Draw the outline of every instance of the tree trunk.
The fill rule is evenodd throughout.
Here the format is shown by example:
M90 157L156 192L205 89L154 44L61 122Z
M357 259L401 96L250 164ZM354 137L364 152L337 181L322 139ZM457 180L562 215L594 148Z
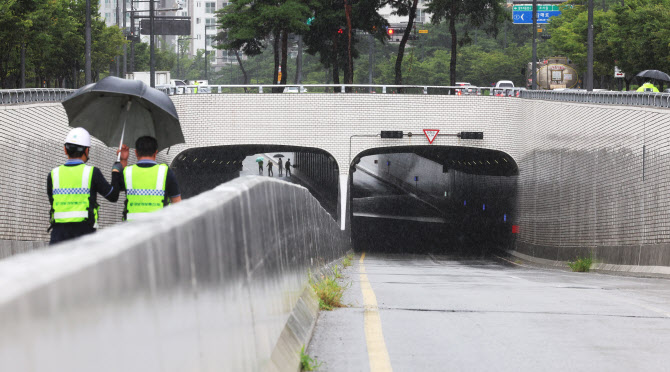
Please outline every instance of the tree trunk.
M20 67L20 86L21 88L25 88L25 58L26 46L25 42L21 44Z
M333 37L333 55L332 70L333 84L340 84L339 77L339 55L337 37L337 33L335 33ZM341 92L340 87L335 87L333 91L337 93Z
M451 10L450 22L449 26L451 37L451 56L449 70L450 68L450 85L455 87L456 81L456 72L457 50L457 44L456 21L456 1L452 1Z
M395 65L395 78L394 85L403 85L402 76L402 63L406 44L412 31L414 21L416 13L416 9L418 4L418 0L413 0L410 10L407 26L405 30L402 38L399 45L397 58ZM399 88L397 93L403 93L403 89Z
M273 79L272 84L275 85L277 84L279 80L278 75L280 63L280 35L281 33L278 29L274 34L273 46L274 58L274 66ZM284 89L273 88L273 93L279 93Z
M245 85L249 84L248 77L246 70L245 70L240 57L239 55L239 51L237 50L235 50L236 60L237 58L238 65L243 75L243 84ZM247 88L245 86L244 91L245 89L245 93L247 92Z
M301 84L302 76L302 69L303 49L303 45L302 36L298 34L298 54L296 60L296 69L295 84Z
M348 34L347 41L347 63L346 65L347 69L345 73L345 84L353 84L353 71L352 48L352 32L351 11L352 9L350 5L347 0L344 0L345 8L345 13L347 25L347 30Z
M285 85L287 81L288 71L288 67L287 63L288 59L288 30L284 30L282 33L282 39L281 41L282 45L281 64L282 70L282 74L280 84Z

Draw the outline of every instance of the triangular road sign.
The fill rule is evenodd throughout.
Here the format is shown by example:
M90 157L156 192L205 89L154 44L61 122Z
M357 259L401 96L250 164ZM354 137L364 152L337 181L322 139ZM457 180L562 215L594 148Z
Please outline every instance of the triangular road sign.
M430 144L432 144L436 137L439 132L439 129L423 129L423 131L427 138Z

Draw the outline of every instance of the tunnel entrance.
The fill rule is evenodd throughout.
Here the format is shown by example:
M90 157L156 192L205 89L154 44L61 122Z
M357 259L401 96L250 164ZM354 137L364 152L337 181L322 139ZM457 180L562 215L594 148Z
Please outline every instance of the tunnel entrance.
M353 247L358 251L393 253L421 253L471 255L482 255L497 249L509 249L514 239L513 229L517 192L518 167L515 160L504 152L477 148L440 146L399 147L370 149L356 156L352 162L350 181L350 216Z
M334 158L327 152L317 148L275 145L234 145L193 148L185 150L175 157L171 165L179 181L183 198L189 198L214 188L221 184L242 176L255 176L270 177L306 187L311 193L332 216L337 219L338 182L339 168ZM291 162L290 177L285 168L287 160ZM270 163L273 171L270 175ZM278 167L282 164L281 173Z

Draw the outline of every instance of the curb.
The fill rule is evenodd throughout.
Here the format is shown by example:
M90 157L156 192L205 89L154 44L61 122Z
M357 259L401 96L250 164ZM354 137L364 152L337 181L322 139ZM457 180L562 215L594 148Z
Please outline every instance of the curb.
M291 313L272 351L269 364L265 370L281 372L287 371L296 372L300 372L300 352L303 346L307 348L312 336L320 310L319 309L319 299L309 283L308 283L302 293ZM320 273L332 272L333 265L340 265L344 257L353 251L349 250L341 257L321 267L313 275Z
M670 278L670 267L666 266L648 266L626 265L622 265L603 263L593 263L590 268L591 271L618 275L642 277L647 277ZM539 258L531 256L512 250L506 250L505 252L510 255L521 259L530 262L543 266L565 269L569 269L567 262Z

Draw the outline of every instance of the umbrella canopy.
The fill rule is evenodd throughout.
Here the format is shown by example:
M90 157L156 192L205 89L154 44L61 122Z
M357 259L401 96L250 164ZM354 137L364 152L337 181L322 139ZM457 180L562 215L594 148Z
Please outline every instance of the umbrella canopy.
M127 80L115 77L106 77L98 82L84 86L76 91L62 103L68 116L71 127L84 127L94 136L110 147L118 145L121 140L132 147L138 138L147 135L156 138L159 151L176 144L185 142L175 107L171 99L164 93L149 87L141 81L133 80Z
M645 70L635 75L638 77L663 81L669 81L670 83L670 75L661 71L657 70Z
M256 162L262 162L266 159L262 156L261 156L257 158L256 157Z
M281 158L286 157L282 154L276 154L272 157L277 158Z

